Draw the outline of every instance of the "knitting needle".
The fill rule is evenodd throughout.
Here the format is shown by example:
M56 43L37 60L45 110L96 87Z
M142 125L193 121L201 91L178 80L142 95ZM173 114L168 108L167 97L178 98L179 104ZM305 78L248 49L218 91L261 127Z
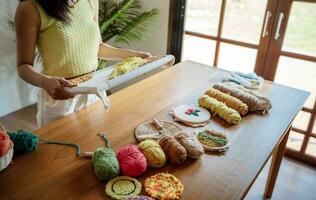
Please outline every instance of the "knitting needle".
M155 125L159 128L160 128L160 130L165 134L163 135L168 135L167 132L155 117L153 120L153 121Z

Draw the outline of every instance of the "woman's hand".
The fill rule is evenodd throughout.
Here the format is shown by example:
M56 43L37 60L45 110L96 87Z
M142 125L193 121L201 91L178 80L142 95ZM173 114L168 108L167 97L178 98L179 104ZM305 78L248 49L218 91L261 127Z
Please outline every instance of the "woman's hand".
M136 51L135 54L136 57L147 58L147 57L151 57L152 56L151 53L148 52Z
M71 98L72 98L76 95L71 94L65 90L65 87L72 87L72 84L71 86L70 82L63 78L59 77L48 77L44 79L41 85L41 86L53 99L58 100L63 100Z

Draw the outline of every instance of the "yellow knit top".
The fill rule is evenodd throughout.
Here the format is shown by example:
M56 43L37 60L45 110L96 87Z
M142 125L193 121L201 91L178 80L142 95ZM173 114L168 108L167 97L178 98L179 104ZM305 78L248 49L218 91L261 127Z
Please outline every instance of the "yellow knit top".
M38 8L41 20L41 24L37 43L37 47L41 56L43 65L43 74L51 76L57 76L67 78L78 76L94 71L98 65L98 61L97 57L99 46L100 36L98 24L94 20L94 9L90 0L78 0L70 9L70 23L66 23L49 16L36 2L36 0L33 0Z

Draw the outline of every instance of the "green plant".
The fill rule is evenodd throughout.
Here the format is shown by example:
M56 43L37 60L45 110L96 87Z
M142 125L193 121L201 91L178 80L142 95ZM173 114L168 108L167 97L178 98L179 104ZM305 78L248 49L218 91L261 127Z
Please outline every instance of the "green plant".
M100 0L99 18L99 22L100 30L102 37L103 41L107 41L115 37L115 43L124 43L128 44L135 41L141 41L147 34L147 29L148 25L158 13L158 9L153 9L149 11L141 12L141 4L139 0L123 0L119 2L112 0Z

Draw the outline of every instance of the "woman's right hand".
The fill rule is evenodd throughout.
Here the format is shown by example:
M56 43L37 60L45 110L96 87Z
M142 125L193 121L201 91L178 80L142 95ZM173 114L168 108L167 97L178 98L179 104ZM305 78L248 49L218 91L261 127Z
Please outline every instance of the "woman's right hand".
M72 98L76 95L74 95L70 93L65 90L65 87L72 87L72 84L71 86L70 82L63 78L59 77L48 77L44 79L41 85L41 86L53 99L58 100L63 100L71 98Z

